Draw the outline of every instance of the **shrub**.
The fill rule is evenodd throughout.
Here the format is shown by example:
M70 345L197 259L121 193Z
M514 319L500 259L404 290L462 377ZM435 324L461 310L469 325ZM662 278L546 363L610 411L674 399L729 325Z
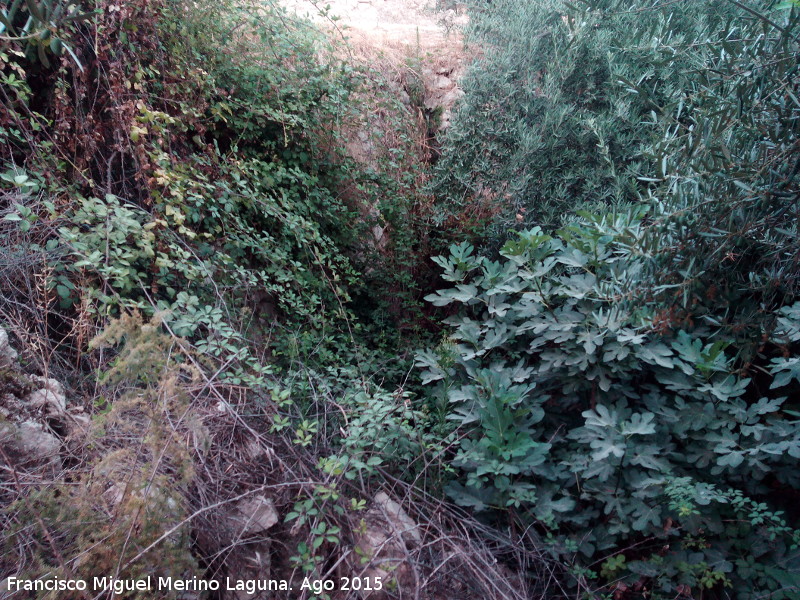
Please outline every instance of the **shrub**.
M20 579L85 579L91 588L93 577L113 576L123 579L165 576L189 578L203 574L191 550L189 493L194 473L193 453L199 449L186 440L202 441L206 435L195 406L191 406L186 386L198 374L186 366L169 337L161 333L158 320L145 324L139 315L126 315L110 324L107 330L93 342L95 346L121 346L115 360L101 378L99 389L117 400L92 422L86 443L71 456L72 461L82 460L81 469L71 469L71 479L59 477L52 481L32 481L22 486L16 473L14 501L0 507L0 517L7 526L2 539L3 566ZM144 593L130 593L126 597L168 598L170 593L155 590ZM79 598L86 594L65 592L58 597ZM36 597L53 597L45 592Z
M347 329L343 320L350 291L358 282L346 254L357 236L350 209L336 196L337 170L314 144L340 113L354 80L345 64L334 57L323 36L277 9L236 3L131 2L120 8L100 2L98 16L80 26L94 32L74 47L81 59L91 55L103 69L86 72L69 61L40 70L10 48L3 56L19 79L17 97L4 99L9 127L1 131L14 139L0 150L13 163L28 165L7 171L0 185L20 190L21 197L4 217L26 232L35 222L40 245L49 251L47 287L56 292L62 309L107 316L123 310L171 311L165 322L213 356L246 358L245 334L254 334L270 320L261 309L294 327ZM263 368L252 356L244 362L258 374ZM84 96L102 100L86 106ZM41 123L57 123L57 132ZM29 112L34 102L42 114ZM44 203L33 193L47 194Z
M790 6L760 8L733 1L733 12L713 29L680 23L702 3L658 14L656 20L700 52L691 55L661 36L655 46L630 48L625 30L608 60L613 66L634 50L664 52L654 79L619 77L618 101L648 108L636 138L647 169L624 176L643 196L640 206L581 212L572 224L554 233L535 227L506 243L497 261L475 257L469 245L454 246L449 257L436 259L453 287L428 298L436 305L463 305L451 322L450 337L437 352L419 355L427 380L440 382L433 396L449 398L453 416L469 434L454 460L462 475L450 494L461 503L534 522L579 577L596 578L618 597L634 594L688 595L701 588L714 596L794 598L799 586L795 498L798 482L794 472L800 432L796 406L798 337L797 158L797 12ZM578 126L591 127L594 115L572 113ZM661 84L673 76L687 77L681 88ZM620 18L650 19L638 9ZM559 177L534 164L531 173ZM607 11L611 3L590 3Z
M732 19L741 17L742 11L731 3L702 1L686 3L603 0L517 2L513 0L475 3L468 38L485 48L483 55L470 69L462 82L466 94L447 134L436 173L435 190L455 210L462 203L488 196L503 207L488 233L501 246L507 230L539 224L549 229L582 207L592 210L605 206L638 201L651 186L650 178L658 164L647 150L652 140L659 139L662 130L650 121L666 102L679 99L691 86L698 68L718 47L707 44L723 31L733 32ZM643 94L630 94L631 86L647 91Z
M65 39L69 34L70 26L90 18L93 13L82 11L78 0L33 0L26 2L8 2L6 7L0 9L0 35L4 36L4 41L22 45L25 49L24 54L28 60L37 60L45 67L50 67L50 56L61 56L65 51L81 69L82 67L71 46Z
M450 256L437 259L452 287L430 298L436 305L462 304L461 315L451 319L451 342L445 351L420 353L418 361L428 382L440 382L452 405L452 415L469 434L453 461L463 475L449 490L456 501L479 510L511 508L524 520L535 519L548 535L554 551L575 565L590 567L621 553L628 560L607 579L669 595L682 586L718 588L731 585L741 599L798 584L797 534L788 529L780 512L769 512L761 502L784 503L774 486L797 491L795 463L800 453L800 424L793 399L795 353L763 364L757 377L743 375L727 342L719 339L720 327L663 330L657 321L662 305L651 296L658 283L642 277L659 249L660 238L643 225L641 213L587 219L552 238L535 228L505 245L500 262L474 256L469 245L454 247ZM780 325L765 343L767 354L779 355L797 335L799 303L776 310ZM667 500L677 480L690 507L681 511Z

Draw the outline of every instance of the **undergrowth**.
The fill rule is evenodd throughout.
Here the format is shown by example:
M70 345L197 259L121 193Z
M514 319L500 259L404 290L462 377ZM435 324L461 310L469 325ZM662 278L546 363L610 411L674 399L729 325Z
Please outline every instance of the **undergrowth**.
M148 575L222 580L226 575L263 577L273 571L299 587L303 576L325 579L345 559L353 572L365 572L386 553L366 543L366 513L376 491L390 483L440 516L428 529L440 537L384 570L388 588L396 589L411 564L434 585L451 575L436 572L428 554L451 543L442 533L447 510L434 504L452 471L442 458L452 444L451 427L411 392L412 347L433 328L422 300L434 275L426 260L431 242L425 160L415 132L418 116L392 98L382 72L346 62L347 51L307 23L268 3L149 0L76 2L17 2L4 9L0 64L2 76L0 236L0 319L24 347L23 368L61 379L93 418L89 434L62 473L35 485L19 486L0 513L4 529L2 573L37 579L104 576L132 579ZM231 531L230 514L246 499L266 497L281 517L268 538L240 539ZM347 137L361 127L392 131L372 161L359 161L347 152ZM360 103L377 92L376 111L365 120ZM253 571L253 543L259 556L271 555L261 570Z
M303 598L325 596L300 586L305 577L322 580L346 573L385 578L386 597L535 598L792 598L798 588L797 549L798 364L797 127L797 9L794 2L472 1L471 37L483 50L464 83L466 96L440 149L429 142L437 114L424 107L420 57L363 56L271 3L164 0L28 0L4 3L0 23L0 320L21 350L19 364L6 367L62 380L92 418L85 441L64 440L59 472L45 477L4 462L1 574L43 578L84 576L281 577ZM255 501L263 530L235 523Z

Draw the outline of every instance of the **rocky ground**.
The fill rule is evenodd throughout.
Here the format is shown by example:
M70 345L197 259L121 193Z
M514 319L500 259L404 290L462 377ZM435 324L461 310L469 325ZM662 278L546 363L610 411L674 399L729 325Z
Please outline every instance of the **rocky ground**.
M26 483L20 480L29 477L36 481L57 476L62 470L62 460L70 443L80 439L88 429L89 418L80 407L69 405L62 385L54 379L23 373L17 362L17 352L11 345L6 331L0 327L0 459L0 463L12 470L15 485Z

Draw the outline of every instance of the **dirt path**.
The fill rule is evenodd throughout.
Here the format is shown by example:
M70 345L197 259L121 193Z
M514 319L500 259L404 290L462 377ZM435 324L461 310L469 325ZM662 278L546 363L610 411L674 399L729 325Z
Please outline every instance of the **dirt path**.
M454 10L444 11L435 11L436 0L280 0L281 4L300 14L308 14L313 21L324 22L328 21L327 17L320 15L317 7L331 6L329 14L341 18L337 23L355 43L366 42L376 45L388 42L393 43L399 42L411 47L420 46L425 50L436 48L456 42L457 33L453 31L458 25L466 24L466 17Z
M338 34L347 37L356 55L367 58L371 55L394 62L398 68L407 68L411 63L419 65L419 76L424 86L423 104L426 109L435 110L441 107L441 130L448 126L453 106L463 94L457 84L467 62L460 31L468 19L463 10L435 11L436 0L279 0L288 10L307 16L324 27L336 27ZM328 16L320 14L320 9L330 5ZM330 16L340 17L335 22Z

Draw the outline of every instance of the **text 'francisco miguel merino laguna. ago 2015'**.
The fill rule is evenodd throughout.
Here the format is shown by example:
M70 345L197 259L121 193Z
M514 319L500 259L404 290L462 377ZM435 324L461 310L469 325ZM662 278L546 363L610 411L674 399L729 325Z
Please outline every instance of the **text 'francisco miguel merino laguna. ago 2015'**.
M4 580L6 591L12 592L21 591L110 591L116 594L135 591L216 591L222 589L229 591L244 591L250 594L262 591L290 591L293 589L289 580L273 579L259 579L245 580L226 578L224 584L218 580L197 578L185 579L170 577L156 577L148 576L136 579L124 579L107 576L88 579L69 578L27 579L12 576ZM377 591L382 589L381 577L363 578L341 577L339 582L329 579L316 581L306 577L300 586L300 590L308 590L316 594L336 589Z

